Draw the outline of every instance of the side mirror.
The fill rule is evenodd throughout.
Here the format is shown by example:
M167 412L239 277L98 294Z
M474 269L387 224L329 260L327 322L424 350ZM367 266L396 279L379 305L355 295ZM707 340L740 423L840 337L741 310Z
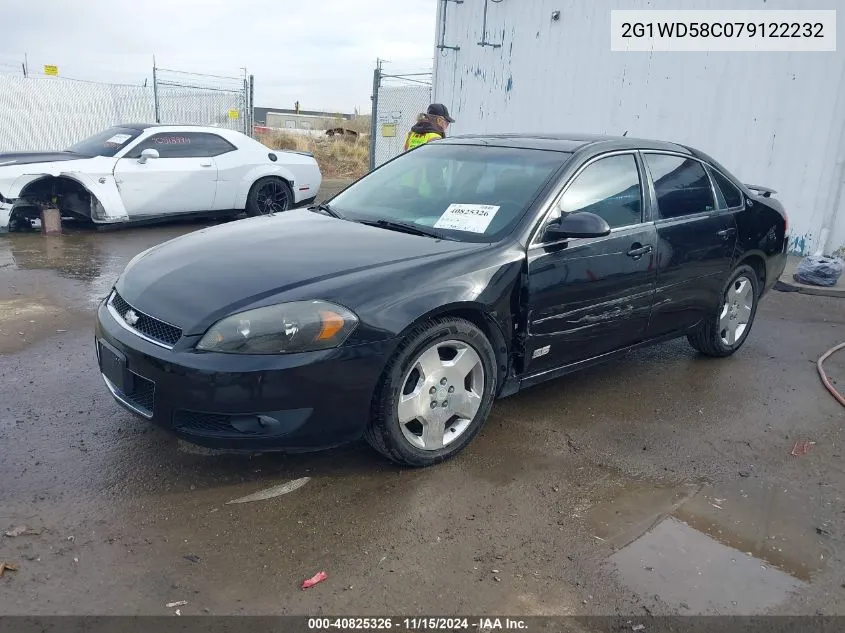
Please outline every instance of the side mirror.
M158 159L160 156L157 150L152 148L148 148L143 150L140 157L138 161L141 164L145 164L148 160L153 159Z
M599 216L589 212L574 212L565 215L549 224L546 228L543 237L544 241L554 241L569 238L578 238L601 237L610 234L611 229L607 222Z

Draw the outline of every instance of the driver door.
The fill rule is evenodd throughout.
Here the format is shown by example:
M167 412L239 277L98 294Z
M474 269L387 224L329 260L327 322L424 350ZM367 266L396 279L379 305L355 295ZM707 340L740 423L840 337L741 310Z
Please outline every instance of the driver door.
M136 145L117 161L114 171L115 180L129 218L208 211L213 209L217 189L218 171L214 158L210 156L208 134L192 132L165 132L154 134ZM145 149L155 149L159 154L158 158L142 159L141 154Z
M590 212L602 217L611 226L611 233L603 237L570 239L544 242L542 226L528 250L528 330L526 374L537 374L598 356L638 342L645 338L655 291L656 269L654 265L656 248L655 228L646 211L643 170L638 157L631 152L600 157L589 162L564 186L562 195L547 223L566 213Z

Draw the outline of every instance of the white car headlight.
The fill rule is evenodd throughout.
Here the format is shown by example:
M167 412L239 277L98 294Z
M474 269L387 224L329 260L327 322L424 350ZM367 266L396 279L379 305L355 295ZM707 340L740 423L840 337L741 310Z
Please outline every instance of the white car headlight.
M229 353L256 354L279 354L323 350L339 346L348 338L358 323L357 316L342 306L323 301L298 301L259 308L235 314L221 319L208 330L197 345L199 350Z

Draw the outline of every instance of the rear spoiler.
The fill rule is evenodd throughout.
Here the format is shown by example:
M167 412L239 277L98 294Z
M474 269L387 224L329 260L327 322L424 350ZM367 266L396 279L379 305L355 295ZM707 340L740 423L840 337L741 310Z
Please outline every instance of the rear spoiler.
M745 184L746 187L751 190L759 193L763 197L771 197L771 195L777 193L775 190L765 187L754 185L749 184Z

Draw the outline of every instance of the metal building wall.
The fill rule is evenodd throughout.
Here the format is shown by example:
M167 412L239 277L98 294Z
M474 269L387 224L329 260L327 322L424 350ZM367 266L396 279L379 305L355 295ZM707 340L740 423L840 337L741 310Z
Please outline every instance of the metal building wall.
M845 54L837 53L627 53L610 51L610 9L618 9L778 9L838 9L837 30L844 34L845 10L840 0L815 0L810 8L801 0L597 0L465 0L460 5L452 0L439 0L434 92L435 100L445 103L456 120L449 134L497 132L589 132L658 138L692 145L712 155L745 182L774 187L790 214L791 250L802 255L817 249L824 234L829 252L845 245ZM487 7L487 30L482 32L485 3ZM552 21L552 11L560 11L560 20Z

